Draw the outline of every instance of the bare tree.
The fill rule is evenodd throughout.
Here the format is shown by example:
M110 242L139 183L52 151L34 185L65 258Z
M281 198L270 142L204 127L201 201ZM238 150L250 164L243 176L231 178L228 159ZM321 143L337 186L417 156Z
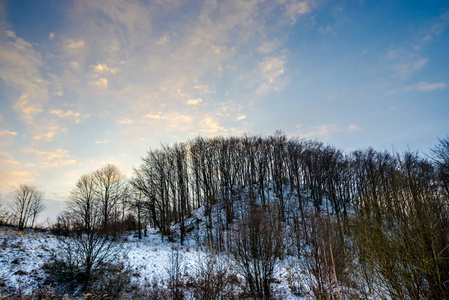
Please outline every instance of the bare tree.
M98 212L99 208L99 202L96 196L96 186L95 177L91 174L87 174L81 176L77 182L75 188L71 191L69 199L67 203L69 212L73 220L80 225L83 231L92 231L98 224L100 216Z
M141 192L137 190L136 191L130 194L130 200L128 203L129 206L134 213L137 219L137 227L138 235L139 239L142 239L142 220L144 220L145 210L145 197L142 192Z
M280 216L273 212L269 213L266 209L258 208L252 208L246 219L244 219L236 232L230 249L232 256L238 267L238 269L245 279L249 290L250 296L259 299L271 299L273 295L271 286L274 270L277 262L283 255L285 247L284 238L284 231Z
M94 172L94 175L96 187L96 197L98 200L102 213L103 231L107 232L113 216L118 213L118 209L123 197L126 197L126 182L125 177L116 166L112 164L109 164L104 167Z
M12 209L14 218L16 220L18 228L22 230L29 226L33 226L36 219L39 214L45 207L42 202L44 194L40 191L34 186L24 185L20 185L16 191L16 195L14 200Z
M120 240L112 239L106 235L98 231L93 230L81 234L71 233L66 237L60 237L58 251L54 253L54 257L50 263L52 272L55 281L65 286L65 290L76 290L79 286L84 291L88 291L93 284L97 282L102 282L108 273L114 272L114 267L120 261L120 257L124 255Z
M439 143L435 147L431 149L434 159L436 166L438 177L444 192L447 198L449 198L449 136L445 139L439 140Z
M0 194L0 225L3 225L8 224L10 217L9 213L7 211L3 206L1 196Z

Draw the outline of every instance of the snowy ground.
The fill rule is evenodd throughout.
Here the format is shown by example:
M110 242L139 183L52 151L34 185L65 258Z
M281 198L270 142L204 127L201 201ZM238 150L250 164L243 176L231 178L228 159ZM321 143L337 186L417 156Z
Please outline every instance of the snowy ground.
M0 298L20 292L24 295L31 294L36 290L43 288L46 275L42 267L51 257L53 251L57 251L59 246L58 239L48 232L42 232L30 230L21 232L13 228L5 227L0 227ZM162 241L160 235L151 229L146 237L140 240L132 235L124 237L123 252L123 260L125 264L132 268L133 280L143 286L157 283L162 286L167 285L169 279L168 270L171 258L176 248L178 247L183 276L194 276L198 265L203 262L207 254L204 248L193 245L194 241L186 242L191 246L179 246L178 244ZM285 260L282 265L277 268L276 276L278 280L275 284L275 290L285 299L299 299L291 292L286 279L292 276L291 267L295 262ZM296 274L298 279L304 276L304 274ZM227 259L224 255L223 259Z
M125 265L132 270L132 281L142 287L150 286L156 283L160 286L166 286L169 282L169 268L175 249L179 249L182 276L189 277L194 277L200 266L204 263L209 252L203 247L197 245L204 242L206 224L204 216L204 206L192 212L192 217L185 223L196 222L195 229L186 237L185 246L163 240L155 230L149 230L147 235L140 240L132 234L123 237L123 251L121 257ZM0 227L0 298L19 291L23 294L30 294L37 289L42 289L47 275L42 268L60 247L58 239L50 233L30 230L22 232L10 227ZM312 277L308 272L305 260L298 260L296 256L286 256L278 265L275 272L274 292L282 299L313 299L310 286L314 283ZM242 214L247 209L236 201L236 215ZM287 204L291 198L293 203L295 197L292 193L285 193L284 198ZM220 259L224 260L228 267L232 266L226 254L221 254ZM310 200L305 210L313 210ZM173 225L172 231L179 232L178 225ZM310 198L309 193L303 193L302 198ZM274 198L274 194L267 197ZM323 210L327 207L323 204Z

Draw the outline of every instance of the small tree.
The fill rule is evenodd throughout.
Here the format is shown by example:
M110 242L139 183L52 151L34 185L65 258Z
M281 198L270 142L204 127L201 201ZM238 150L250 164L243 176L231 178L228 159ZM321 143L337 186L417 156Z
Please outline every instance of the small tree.
M81 176L77 182L75 188L71 191L69 199L67 202L68 210L67 212L71 215L73 221L79 226L82 231L90 231L98 227L101 215L99 211L99 202L96 198L96 185L94 176L90 174L86 174Z
M38 190L36 186L20 185L16 191L16 195L14 200L12 209L13 211L13 216L16 222L19 229L22 230L30 226L34 226L35 221L40 212L46 207L42 204L44 194Z
M449 136L444 139L438 141L440 142L431 149L436 167L436 170L439 181L445 195L445 196L449 198Z
M98 201L100 208L102 212L103 232L111 231L109 227L113 220L114 215L117 215L120 203L127 194L127 189L125 177L118 167L112 164L109 164L93 173L93 177L95 181L95 196Z
M279 218L278 214L268 212L263 208L252 208L249 212L236 231L230 249L232 256L238 267L238 270L245 279L249 290L250 296L257 298L268 299L272 299L272 290L271 286L274 271L277 261L282 257L285 247L283 225Z
M10 217L9 213L4 208L2 204L2 200L0 196L0 225L4 225L8 224Z
M107 277L117 266L120 256L125 255L120 241L112 238L98 231L90 231L83 233L71 233L66 237L63 236L59 238L60 247L50 263L50 270L53 280L63 285L63 289L70 292L74 291L80 287L84 291L88 291L93 284L101 281L105 282Z

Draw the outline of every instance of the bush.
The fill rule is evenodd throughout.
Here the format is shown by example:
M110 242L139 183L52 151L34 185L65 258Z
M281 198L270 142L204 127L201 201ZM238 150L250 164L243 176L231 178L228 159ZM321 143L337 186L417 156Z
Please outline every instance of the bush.
M232 271L228 262L226 261L216 253L208 253L208 254L200 256L197 263L197 269L196 273L189 283L194 298L200 300L206 300L237 299L236 287L238 286L239 282L237 276Z
M252 208L249 212L245 219L244 218L236 231L235 231L230 249L231 254L238 268L239 273L245 278L247 291L250 297L267 299L271 299L273 295L272 286L274 269L278 261L283 255L285 247L284 236L284 226L279 217L276 213L267 211L266 208ZM272 211L278 211L276 208Z
M67 237L59 237L60 245L58 253L54 253L52 259L46 264L45 269L49 275L48 280L58 284L62 291L74 294L79 294L86 291L93 292L97 290L103 294L107 290L109 295L119 295L130 283L130 273L122 264L118 263L119 259L119 255L123 255L122 249L119 241L105 235L95 232L90 232L81 234L71 234Z

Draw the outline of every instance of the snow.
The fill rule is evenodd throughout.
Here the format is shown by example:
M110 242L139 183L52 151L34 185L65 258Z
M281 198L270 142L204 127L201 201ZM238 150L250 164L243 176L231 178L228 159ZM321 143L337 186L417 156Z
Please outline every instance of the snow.
M162 239L160 234L155 229L149 229L146 236L139 240L133 233L123 237L123 249L121 257L125 265L132 269L132 281L142 287L150 286L156 283L164 288L169 284L169 267L174 253L178 251L181 264L181 276L195 276L209 252L197 242L205 239L206 221L204 206L192 211L191 217L185 223L196 222L196 229L188 234L183 246L176 242L172 243ZM46 273L42 267L52 258L52 253L57 252L60 246L57 237L48 232L28 230L21 232L13 228L5 227L0 227L0 298L19 291L26 295L45 286ZM292 255L287 255L278 265L275 269L275 276L274 291L284 299L312 299L311 289L312 277L307 270L306 262ZM235 201L236 215L243 215L247 207L241 202ZM285 202L293 202L295 195L289 189L285 189ZM222 253L220 259L226 261L230 259L226 254ZM213 210L214 224L218 210L216 206ZM275 196L271 188L269 197L273 200ZM312 207L310 203L305 209L312 211ZM308 193L304 192L303 197L309 197ZM178 225L174 224L172 229L175 230Z

